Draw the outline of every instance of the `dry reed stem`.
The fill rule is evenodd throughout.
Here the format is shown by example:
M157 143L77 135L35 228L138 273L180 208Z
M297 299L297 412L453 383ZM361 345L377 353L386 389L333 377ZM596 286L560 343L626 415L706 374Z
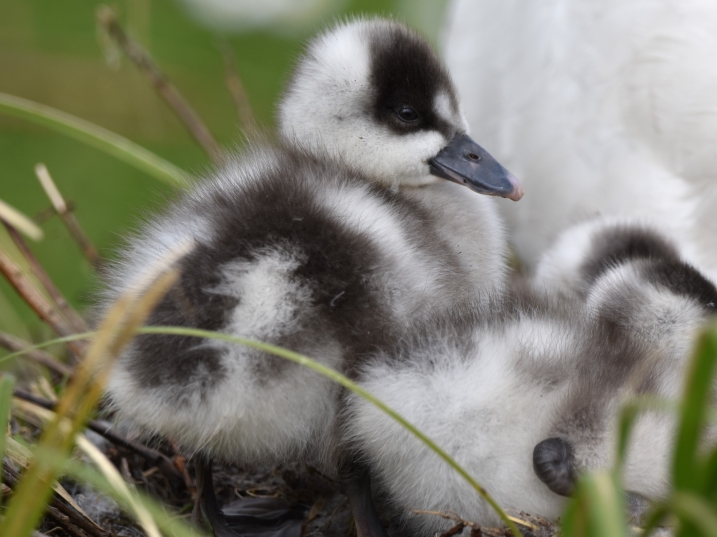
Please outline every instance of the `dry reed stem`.
M22 270L5 252L0 249L0 270L18 293L41 319L47 324L61 337L69 336L76 333L59 313L41 293L37 290L35 286ZM66 342L77 359L83 355L87 345L84 341Z
M133 511L138 521L143 528L148 537L162 537L156 523L149 512L132 494L127 484L115 467L100 450L93 445L82 435L78 435L77 440L78 447L91 459L114 489L123 496Z
M38 227L38 225L22 213L2 200L0 200L0 219L8 222L19 229L29 237L36 241L42 239L43 235L42 229Z
M44 269L20 234L10 225L6 223L4 223L7 229L16 246L28 263L33 274L43 287L56 306L60 313L69 324L73 331L81 333L89 330L88 326L84 320L67 301Z
M224 65L225 84L235 106L240 123L245 132L253 132L257 129L257 124L249 101L247 93L236 68L236 60L233 50L229 44L223 40L218 45L221 51Z
M146 51L129 37L119 23L113 10L106 6L100 6L97 10L97 20L100 25L122 50L125 54L146 77L158 93L176 114L189 132L209 156L214 164L221 164L225 162L225 156L223 151L199 116L187 101L171 83L167 77L154 63Z
M175 468L173 461L162 453L149 447L134 442L112 430L111 425L97 420L90 420L87 424L88 428L115 444L135 452L141 456L148 462L154 465L167 475L178 478L181 478L180 472ZM57 403L17 388L13 393L14 397L19 400L36 406L47 411L54 412Z
M36 213L32 218L36 224L41 225L58 215L56 209L51 205L50 205ZM71 200L66 200L67 208L68 212L73 212L75 209L75 203Z
M51 354L41 350L35 349L23 355L37 364L45 367L61 377L69 377L72 373L72 369L54 358ZM0 346L12 352L22 351L32 346L30 343L10 334L0 331Z
M95 407L101 396L114 359L139 327L147 318L158 301L178 279L177 269L166 270L180 257L190 251L188 246L168 253L166 257L152 267L114 303L107 313L82 362L57 405L55 417L44 430L36 452L50 449L59 456L53 463L40 457L33 460L25 473L7 510L7 515L0 528L5 534L23 536L37 523L49 494L49 488L59 470L60 461L68 454L76 436Z
M78 245L83 255L96 269L100 269L103 262L98 252L84 231L54 182L45 165L40 163L35 166L35 172L41 185L51 202L54 209L64 224L71 236Z

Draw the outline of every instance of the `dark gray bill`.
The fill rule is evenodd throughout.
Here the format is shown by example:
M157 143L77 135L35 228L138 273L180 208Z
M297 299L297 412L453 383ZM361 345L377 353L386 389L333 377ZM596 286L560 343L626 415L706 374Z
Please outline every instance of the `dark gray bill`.
M466 186L472 190L482 194L504 197L517 201L523 196L523 188L519 180L494 159L491 155L474 141L467 134L459 134L433 158L429 162L431 174Z

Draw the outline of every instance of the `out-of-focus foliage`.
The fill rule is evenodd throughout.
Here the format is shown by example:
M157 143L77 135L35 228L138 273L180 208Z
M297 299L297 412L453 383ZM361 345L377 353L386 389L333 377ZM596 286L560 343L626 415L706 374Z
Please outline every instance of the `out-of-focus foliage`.
M56 108L124 136L189 172L199 174L208 168L208 161L172 113L132 65L96 29L95 12L100 0L75 0L66 3L53 0L0 0L0 91ZM308 19L298 21L290 32L285 21L273 27L269 17L260 26L248 24L223 35L196 19L183 0L117 0L105 2L115 10L133 38L144 46L202 116L221 144L230 148L241 141L241 130L230 95L225 88L220 43L226 40L235 54L237 69L260 125L272 130L274 105L306 38L338 17L354 14L379 14L400 17L437 39L445 0L337 0ZM49 205L32 171L37 161L46 163L63 194L77 207L77 214L93 242L108 256L120 242L120 238L148 211L159 209L172 190L132 167L85 145L23 120L0 114L0 198L26 214L33 216ZM45 238L35 249L40 260L74 305L81 308L90 303L95 281L92 269L82 258L57 218L44 224ZM40 324L4 281L0 281L0 329L26 336L28 329L38 335ZM0 231L0 244L7 243L4 231Z

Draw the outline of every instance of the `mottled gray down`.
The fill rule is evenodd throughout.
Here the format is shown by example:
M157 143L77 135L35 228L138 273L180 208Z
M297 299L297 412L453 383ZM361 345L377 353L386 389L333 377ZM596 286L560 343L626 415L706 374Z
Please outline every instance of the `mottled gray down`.
M272 343L303 353L356 378L367 355L397 339L404 328L430 308L452 303L467 295L502 285L506 274L504 234L492 200L432 175L427 162L466 127L450 79L427 43L402 25L388 21L359 19L337 26L309 42L281 104L279 141L256 140L227 166L216 171L146 224L128 242L108 276L103 303L108 304L129 287L142 271L178 244L192 242L195 249L179 262L181 277L152 313L148 323L215 330ZM270 463L309 456L320 459L331 472L336 464L341 399L335 385L304 368L245 347L191 337L148 335L138 337L119 359L109 382L108 399L119 415L144 433L172 437L185 451L245 463ZM413 106L421 118L399 127L395 105ZM385 81L401 72L401 80Z
M551 490L569 491L573 483L552 483L552 489L533 470L534 449L545 440L557 438L567 447L566 460L572 474L611 467L615 451L615 422L622 403L633 395L650 394L677 400L696 335L713 313L717 290L701 273L675 256L669 241L648 227L595 223L574 280L580 292L559 296L554 288L516 289L440 310L410 328L411 336L380 352L362 366L361 385L400 413L448 452L487 489L501 507L553 519L561 515L566 499ZM431 535L445 530L453 524L434 516L413 514L414 510L455 512L464 518L488 526L500 524L498 517L453 470L389 417L358 397L352 397L348 410L349 440L373 473L393 509L398 510L412 535ZM646 498L661 498L668 490L674 420L668 413L649 412L639 418L632 434L623 479L625 490ZM557 263L554 253L547 252L544 263ZM717 442L717 431L710 430L705 440Z

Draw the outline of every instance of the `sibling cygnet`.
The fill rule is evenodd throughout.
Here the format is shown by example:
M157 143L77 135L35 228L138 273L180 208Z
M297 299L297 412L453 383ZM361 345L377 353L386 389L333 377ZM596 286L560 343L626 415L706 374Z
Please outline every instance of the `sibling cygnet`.
M505 274L503 231L491 200L445 180L463 184L480 193L518 198L523 194L516 180L469 137L452 82L427 43L400 23L370 18L343 23L312 40L300 61L280 106L280 140L274 144L260 141L144 226L125 248L110 275L105 298L109 303L147 266L177 244L192 240L196 248L179 263L181 278L151 314L149 323L210 329L276 344L312 357L355 378L368 352L391 341L409 321L430 307L456 301L465 294L502 284ZM137 338L118 361L109 384L109 399L118 413L143 431L173 438L186 452L231 462L267 464L310 457L322 463L326 472L353 465L353 455L337 448L341 399L337 385L309 370L243 346L189 337L146 335ZM380 532L374 520L354 512L360 536Z
M590 277L582 291L584 298L534 294L495 295L491 299L460 305L415 325L412 337L380 353L362 367L361 385L387 403L445 449L484 486L501 506L553 519L561 514L578 472L611 467L615 450L616 416L622 403L631 396L648 393L677 399L695 335L717 303L717 289L697 271L674 256L674 247L665 239L642 228L623 227L594 237L602 247L601 256L587 257L584 267ZM358 451L413 535L431 535L446 529L451 523L434 516L414 514L413 510L450 511L483 525L500 525L500 520L459 475L401 427L370 404L352 396L347 422L350 426L346 441ZM633 432L623 479L626 491L647 498L658 498L667 492L674 421L668 414L648 413L641 416ZM650 257L631 254L650 249Z

